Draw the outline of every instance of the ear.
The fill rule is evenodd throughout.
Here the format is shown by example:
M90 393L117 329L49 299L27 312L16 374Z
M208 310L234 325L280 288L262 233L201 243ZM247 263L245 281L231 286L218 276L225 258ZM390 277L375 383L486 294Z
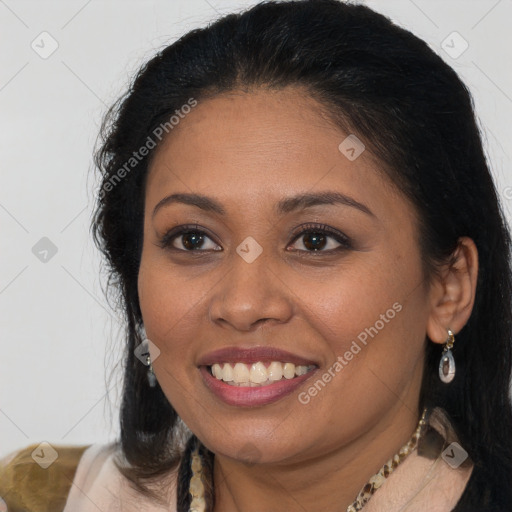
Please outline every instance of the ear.
M431 284L430 295L431 310L427 323L427 335L433 342L443 344L448 337L448 329L452 330L455 335L462 329L469 319L474 304L478 272L478 251L473 240L468 237L461 237L458 241L458 245L452 256L452 260L442 268Z

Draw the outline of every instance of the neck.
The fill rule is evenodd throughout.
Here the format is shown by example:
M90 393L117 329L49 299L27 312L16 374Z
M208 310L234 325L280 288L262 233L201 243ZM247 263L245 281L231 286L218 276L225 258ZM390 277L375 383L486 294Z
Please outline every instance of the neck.
M344 512L353 501L362 487L410 438L417 426L419 419L416 407L398 402L395 408L391 409L368 430L348 444L336 450L331 450L324 454L294 463L276 465L264 464L248 465L221 455L216 455L214 463L214 475L216 502L215 511L230 512L276 512L284 510L324 510Z

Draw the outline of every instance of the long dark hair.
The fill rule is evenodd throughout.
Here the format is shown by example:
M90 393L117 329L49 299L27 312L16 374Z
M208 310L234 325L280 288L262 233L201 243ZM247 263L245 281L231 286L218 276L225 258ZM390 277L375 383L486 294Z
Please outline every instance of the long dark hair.
M419 241L427 278L455 251L460 236L472 237L479 251L479 271L474 309L466 326L457 334L454 350L458 372L450 385L441 384L437 372L442 346L427 341L424 374L417 416L425 406L442 406L476 466L455 511L502 510L512 506L512 408L509 393L512 361L510 235L485 157L469 91L456 74L425 42L367 7L330 0L301 0L284 2L263 2L241 13L227 15L205 28L193 30L160 52L140 69L126 94L106 113L95 161L102 178L92 228L95 242L106 258L109 273L108 288L116 293L126 319L126 348L120 443L127 465L119 469L143 493L155 496L146 484L179 465L178 511L188 511L189 454L199 441L193 434L182 451L178 445L178 416L160 388L147 386L146 368L133 354L142 339L142 320L137 291L137 279L142 246L145 179L152 152L129 167L125 165L159 128L192 97L198 102L223 92L254 87L279 88L297 85L319 101L339 127L363 139L368 149L378 158L385 173L415 205L420 219ZM213 453L201 447L209 484L207 493L208 511L214 506L212 477Z

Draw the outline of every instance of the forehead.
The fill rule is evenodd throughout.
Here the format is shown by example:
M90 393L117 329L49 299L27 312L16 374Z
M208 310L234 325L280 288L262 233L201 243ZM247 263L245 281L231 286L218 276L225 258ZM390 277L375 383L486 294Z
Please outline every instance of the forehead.
M200 100L195 108L180 121L179 125L172 130L157 151L157 155L179 155L190 161L204 159L206 155L217 158L228 157L234 159L247 160L245 167L250 165L251 161L268 159L270 155L275 158L295 155L316 149L315 153L325 153L330 143L324 138L328 133L337 140L342 134L332 134L336 127L321 116L322 106L300 89L294 88L287 88L282 90L264 90L258 89L249 92L237 91L223 94L210 99ZM322 139L322 145L317 144Z
M352 143L351 134L344 132L325 115L325 107L311 97L301 88L287 88L280 90L258 90L246 92L239 91L200 101L196 107L180 121L159 147L151 163L147 184L147 197L154 205L158 197L173 191L209 193L228 201L235 200L238 205L250 198L261 201L273 197L329 189L366 198L366 202L375 202L385 194L397 194L396 190L379 169L371 154L365 149L354 159L349 159L343 150ZM356 151L361 151L361 147L355 146Z

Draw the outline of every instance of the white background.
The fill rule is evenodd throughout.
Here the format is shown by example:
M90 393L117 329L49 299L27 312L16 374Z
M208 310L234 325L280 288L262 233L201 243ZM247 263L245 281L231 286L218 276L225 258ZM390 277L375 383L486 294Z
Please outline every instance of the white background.
M107 304L102 291L98 256L89 232L95 176L92 167L92 151L103 112L124 90L134 71L157 51L190 29L201 26L226 12L257 3L253 1L209 0L124 1L78 0L57 1L0 0L1 63L0 68L0 255L0 311L1 333L0 383L0 456L35 442L47 441L53 444L87 444L110 441L118 435L118 411L121 389L120 361L123 356L123 344L118 321ZM456 69L472 91L496 181L508 214L512 197L511 152L512 76L511 0L382 0L364 2L427 41L431 47ZM455 60L440 45L455 30L470 44L467 50ZM57 50L44 60L30 46L46 30L58 44ZM42 237L48 237L57 248L57 253L44 264L32 253L32 248Z

